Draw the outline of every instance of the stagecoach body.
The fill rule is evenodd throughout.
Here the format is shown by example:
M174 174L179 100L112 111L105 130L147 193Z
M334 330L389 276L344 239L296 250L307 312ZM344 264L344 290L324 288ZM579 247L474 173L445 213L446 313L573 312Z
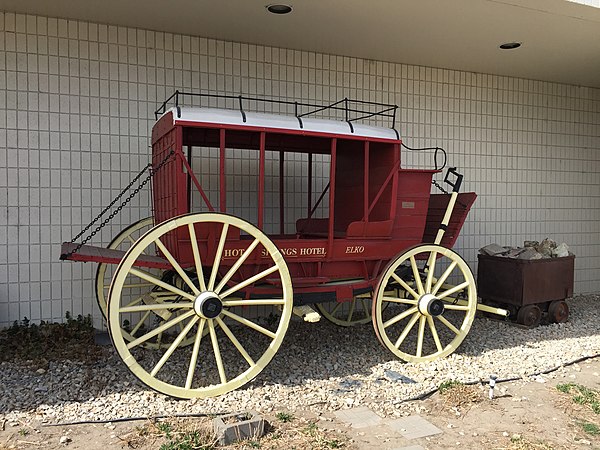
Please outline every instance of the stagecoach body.
M329 120L299 113L297 102L292 115L258 113L237 109L223 109L183 106L176 95L174 107L163 104L152 132L152 217L135 224L116 237L108 249L64 243L64 259L98 262L97 294L117 350L132 372L153 389L178 397L211 396L235 389L256 376L275 355L293 313L315 322L322 316L343 327L372 322L380 342L405 361L426 361L452 353L468 332L476 309L492 309L478 304L474 280L468 265L451 249L477 195L459 192L462 176L452 171L446 176L453 193L431 193L432 178L441 171L402 168L401 140L395 128L368 125L349 117L352 111L365 118L390 115L388 105L378 111L348 108L348 101L332 105L345 113L345 120ZM259 317L270 308L268 324ZM186 368L174 374L168 365Z

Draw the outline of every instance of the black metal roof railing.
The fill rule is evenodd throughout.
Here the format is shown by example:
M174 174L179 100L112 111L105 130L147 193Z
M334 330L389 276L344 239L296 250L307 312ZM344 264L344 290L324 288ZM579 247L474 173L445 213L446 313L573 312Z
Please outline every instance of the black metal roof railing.
M399 106L396 105L365 101L345 98L330 104L317 104L260 98L202 93L195 93L183 92L176 90L154 113L157 120L170 106L174 106L177 110L178 117L180 117L180 107L184 105L184 98L187 97L203 99L204 98L227 99L236 101L244 122L246 122L246 113L244 109L244 102L259 102L289 106L293 106L293 113L298 120L302 129L302 118L319 113L330 111L341 113L343 114L343 119L352 127L352 122L373 118L388 118L391 122L391 129L395 129L396 113Z

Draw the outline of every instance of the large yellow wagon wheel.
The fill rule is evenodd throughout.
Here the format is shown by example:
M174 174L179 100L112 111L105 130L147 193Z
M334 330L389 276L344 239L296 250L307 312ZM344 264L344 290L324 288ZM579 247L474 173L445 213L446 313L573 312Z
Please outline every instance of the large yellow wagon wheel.
M127 251L137 239L154 226L154 221L152 217L148 217L137 222L129 226L122 231L112 240L108 246L109 249L120 250ZM99 263L96 272L96 292L97 302L103 316L107 319L107 304L106 300L112 277L116 266L112 264ZM150 283L139 283L134 286L128 286L127 289L138 290L145 288L151 288L155 287Z
M450 249L435 244L425 244L408 249L390 262L381 276L373 305L373 324L379 340L397 356L408 362L424 362L449 355L459 346L469 332L476 311L477 299L475 281L471 271L466 262L457 254Z
M121 358L132 372L148 386L167 395L183 398L216 396L235 389L255 378L272 359L281 344L289 323L293 304L292 286L288 268L280 252L267 236L251 224L236 217L213 213L202 213L180 216L166 221L151 229L132 246L118 266L110 288L108 305L109 329L114 344ZM182 289L174 283L156 278L145 270L134 266L135 261L147 247L157 245L164 257L185 283L187 289ZM137 280L152 283L161 290L173 294L158 301L142 302L131 304L122 300L123 286ZM130 342L124 334L121 325L128 315L151 312L163 319ZM244 288L267 283L273 293L267 298L248 298ZM165 348L144 349L142 344L160 335L170 344ZM179 241L177 258L167 248L166 243L176 236ZM262 320L267 308L277 307L278 320ZM184 346L180 345L191 336L194 345Z

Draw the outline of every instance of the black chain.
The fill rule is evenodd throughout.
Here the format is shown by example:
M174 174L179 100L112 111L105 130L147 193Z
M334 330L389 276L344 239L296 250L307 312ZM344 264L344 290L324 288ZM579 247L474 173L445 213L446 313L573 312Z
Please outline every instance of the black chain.
M439 189L442 193L446 194L450 194L450 192L448 191L440 184L435 180L432 180L432 184ZM469 206L460 201L459 201L457 197L456 203L457 203L466 209Z
M438 188L442 193L446 194L450 194L446 189L435 180L432 180L432 184Z
M112 220L144 187L150 180L167 162L174 154L174 150L171 150L169 154L158 164L155 170L152 170L152 164L150 163L143 168L121 192L114 198L110 204L106 207L79 233L69 242L73 243L95 224L136 182L142 176L145 171L150 170L147 176L111 214L107 217L84 239L72 250L65 254L61 255L61 259L67 259L74 254Z

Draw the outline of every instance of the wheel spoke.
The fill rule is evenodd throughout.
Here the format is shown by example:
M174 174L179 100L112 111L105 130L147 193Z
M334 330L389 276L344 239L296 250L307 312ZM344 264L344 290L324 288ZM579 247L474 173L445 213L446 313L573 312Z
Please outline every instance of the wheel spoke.
M169 358L176 349L187 335L191 329L199 319L199 316L194 316L185 327L179 334L175 340L174 340L150 373L153 378L164 365Z
M201 291L207 291L206 286L204 278L200 255L194 227L194 224L190 223L188 227L194 260L200 288Z
M132 306L127 306L119 309L119 313L126 313L146 311L162 310L179 309L188 309L193 308L194 303L190 302L186 302L184 303L162 303L148 304Z
M418 301L416 300L407 299L395 297L385 296L383 296L382 299L384 301L402 304L417 305Z
M260 242L257 238L252 243L244 252L227 273L222 279L218 285L213 291L218 294L220 291L250 255L256 247Z
M392 273L391 275L403 288L405 290L417 300L420 296L418 293L396 274Z
M437 319L441 321L443 324L457 335L461 334L460 333L460 330L458 329L450 322L444 317L440 315L441 316L437 316Z
M419 319L419 324L418 335L416 353L416 357L421 357L422 353L422 348L423 344L424 334L426 320L426 316L422 315L421 315Z
M398 350L399 348L402 343L406 338L421 315L420 313L416 312L411 319L398 339L394 345Z
M386 328L411 315L417 312L418 312L418 308L416 306L408 309L402 313L383 323L383 328Z
M129 334L132 336L135 336L135 334L149 316L151 313L151 311L147 311L138 322L134 328L133 328Z
M342 302L336 302L336 304L330 314L333 318L334 315L341 306L342 304Z
M350 309L347 318L347 322L351 322L352 317L354 312L356 301L354 297L351 302Z
M187 375L186 380L185 388L190 389L192 384L198 357L200 343L203 336L204 327L207 319L201 318L196 335L189 366Z
M218 324L223 330L224 332L234 345L250 366L254 366L256 364L244 348L240 343L228 326L217 316L216 320Z
M224 306L228 307L243 306L253 306L276 305L280 305L285 304L285 299L248 299L246 300L226 300L222 302Z
M192 290L196 296L201 293L191 280L187 274L175 259L162 242L158 237L154 242L159 248L162 253L167 259L179 275Z
M434 296L443 285L458 263L457 261L452 261L452 262L442 275L438 280L436 284L431 291L431 292Z
M418 290L419 296L415 297L416 298L424 294L424 290L423 286L418 269L418 267L415 259L414 256L410 256L410 262L412 270L416 285Z
M370 309L367 304L367 300L363 298L361 298L361 302L366 318L370 318L371 316Z
M470 285L469 281L466 281L456 286L448 290L447 290L440 294L435 296L439 299L442 299L446 297L462 290Z
M427 316L427 321L429 328L434 340L438 352L440 352L443 350L433 319L431 316Z
M214 325L213 320L208 320L209 331L213 348L215 358L220 378L222 384L226 384L227 380L224 369L223 362L221 356L217 338Z
M144 295L142 295L136 298L132 301L125 306L127 307L132 306L137 304L141 302L146 296L146 294Z
M226 239L229 226L229 223L224 223L223 226L218 246L213 263L213 266L208 286L208 290L213 290L216 277L220 264L223 250Z
M425 292L427 293L431 292L432 283L434 274L437 255L437 252L431 252L430 256L428 260L428 269L425 288Z
M275 340L276 334L265 328L249 320L231 312L223 309L222 313L230 318L239 322L271 338Z
M270 268L263 271L234 286L222 294L221 293L221 298L225 298L237 291L261 279L278 270L277 264Z
M123 284L122 289L131 289L135 288L150 287L154 285L150 283L131 283L129 284ZM106 288L106 289L110 288L110 283Z
M150 296L158 300L159 299L162 301L171 299L172 300L179 298L179 296L175 295L171 292L159 291L153 291L149 293Z
M151 331L142 336L127 344L127 348L130 349L144 342L153 337L163 333L166 330L196 313L192 310L172 320L168 321Z
M156 278L148 273L132 267L129 272L133 275L146 280L164 289L193 301L196 300L194 296L176 287L162 281Z
M465 305L448 304L444 304L444 309L451 310L466 311L470 310L470 307Z

